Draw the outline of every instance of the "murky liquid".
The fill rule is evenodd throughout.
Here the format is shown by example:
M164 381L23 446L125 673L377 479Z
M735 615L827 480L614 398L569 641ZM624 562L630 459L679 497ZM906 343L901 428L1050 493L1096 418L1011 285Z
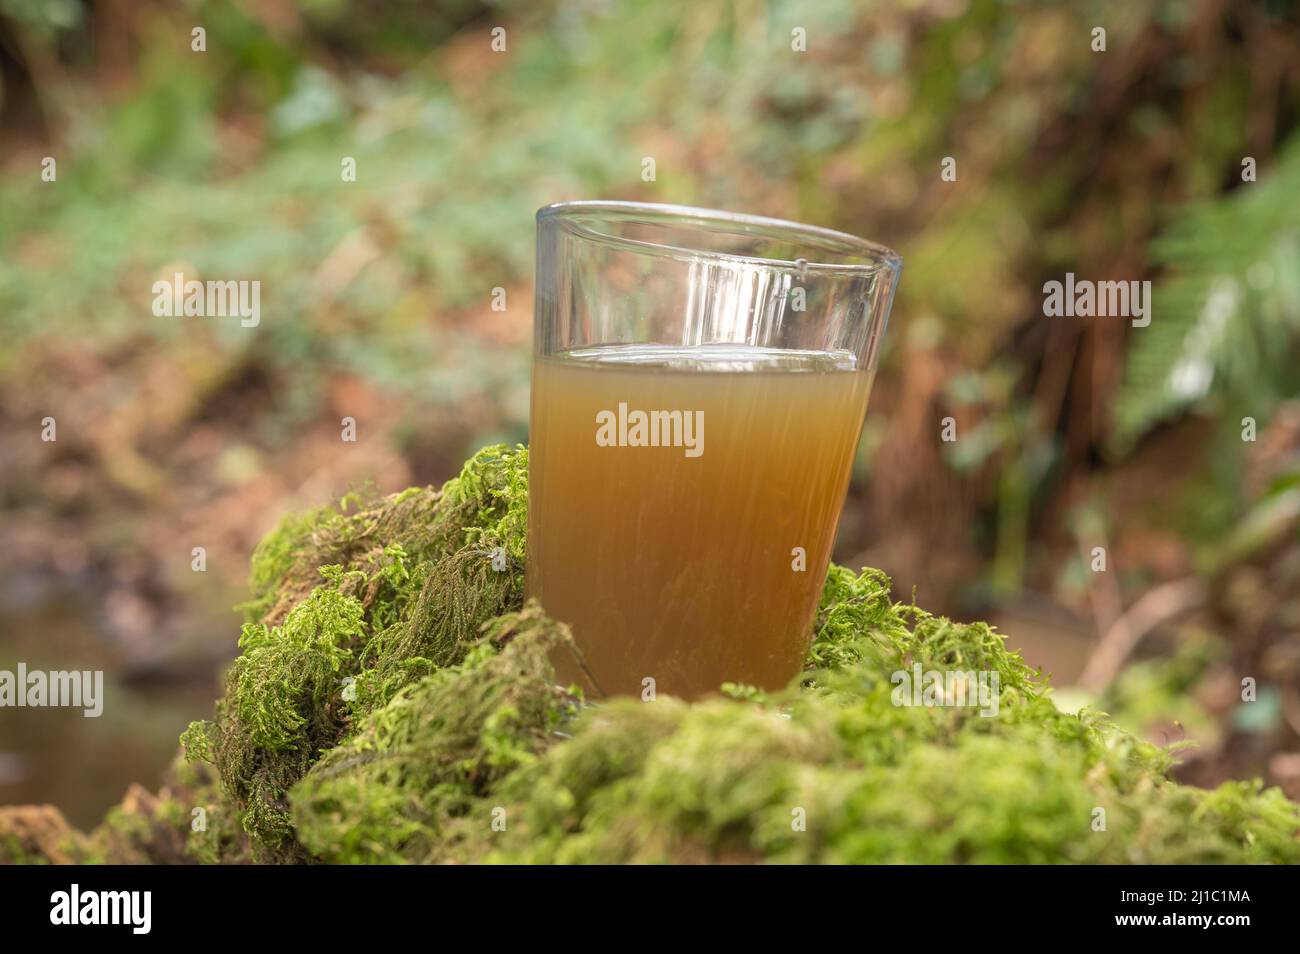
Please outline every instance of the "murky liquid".
M801 668L868 399L872 376L856 368L853 354L729 347L606 346L537 359L533 373L527 590L551 615L572 625L588 671L567 656L556 660L560 680L582 686L590 696L642 693L651 678L656 692L692 698L732 681L776 690Z

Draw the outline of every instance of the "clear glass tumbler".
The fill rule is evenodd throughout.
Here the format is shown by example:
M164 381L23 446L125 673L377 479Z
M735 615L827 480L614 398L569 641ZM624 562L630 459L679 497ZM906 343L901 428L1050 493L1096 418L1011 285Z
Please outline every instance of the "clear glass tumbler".
M772 219L691 208L626 202L570 202L544 207L538 214L534 368L532 377L527 591L554 617L570 624L583 659L556 658L560 681L581 686L590 698L654 691L692 699L732 681L771 690L787 684L801 669L857 447L882 336L903 262L893 250L835 231Z

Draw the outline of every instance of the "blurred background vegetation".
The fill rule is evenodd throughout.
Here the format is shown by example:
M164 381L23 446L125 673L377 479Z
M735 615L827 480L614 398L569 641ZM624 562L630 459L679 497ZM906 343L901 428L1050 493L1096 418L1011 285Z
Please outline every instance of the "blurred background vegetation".
M55 801L74 823L92 824L132 781L155 784L187 720L207 716L220 667L233 655L249 550L286 509L315 505L371 481L382 491L448 478L471 451L489 440L527 440L534 210L562 198L625 198L722 207L833 226L899 248L907 262L835 557L880 567L929 608L997 621L1031 663L1054 673L1061 705L1095 704L1159 742L1190 741L1179 775L1196 784L1258 774L1300 798L1300 15L1286 0L1108 2L640 0L397 0L0 0L0 667L106 668L111 682L104 718L7 710L0 717L0 802ZM1042 284L1070 272L1091 280L1153 280L1153 323L1043 317ZM154 318L152 283L179 270L188 277L260 280L262 321ZM357 443L339 440L342 416L358 420ZM44 417L57 419L57 443L39 439ZM341 181L342 157L356 158L357 182ZM1245 676L1258 680L1257 702L1240 701ZM207 549L207 572L190 569L194 546ZM956 419L958 441L940 441L943 418ZM641 181L644 156L656 159L657 181ZM939 176L947 156L958 160L955 183ZM56 159L57 180L41 181L44 157ZM791 50L793 29L806 30L807 52ZM491 310L495 287L506 288L506 312ZM1093 28L1106 28L1106 51L1093 51ZM506 28L505 52L490 48L496 26ZM192 50L193 28L204 28L206 52Z

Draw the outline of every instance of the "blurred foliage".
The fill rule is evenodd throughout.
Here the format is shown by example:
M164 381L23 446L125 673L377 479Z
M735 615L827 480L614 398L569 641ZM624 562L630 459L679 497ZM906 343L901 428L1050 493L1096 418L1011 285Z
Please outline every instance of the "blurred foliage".
M0 15L26 28L34 30L43 37L50 38L59 32L78 26L83 22L85 9L80 0L0 0Z
M617 197L711 205L823 223L900 247L907 261L876 403L903 394L914 416L873 422L865 452L918 479L875 482L876 507L867 522L885 541L900 533L928 534L918 553L957 552L966 565L926 574L983 579L996 597L1016 592L1032 577L1035 518L1101 459L1121 465L1155 427L1187 412L1260 420L1297 386L1296 192L1300 147L1279 151L1300 112L1300 33L1290 4L1157 2L1066 5L1030 0L912 0L907 4L738 0L682 5L643 0L523 3L319 0L288 6L221 0L142 6L125 25L101 23L88 3L2 0L0 26L31 75L45 135L5 136L0 215L0 386L41 390L30 355L53 342L84 343L121 368L135 355L166 353L216 366L214 402L256 369L267 397L239 431L261 450L287 453L343 375L401 402L392 441L407 452L430 427L475 404L474 438L520 440L526 435L528 357L521 335L498 339L502 317L487 311L493 287L507 288L511 322L527 328L535 208L563 198ZM1069 270L1098 277L1151 276L1158 282L1153 326L1128 331L1079 322L1056 331L1042 317L1041 281ZM254 330L218 320L153 318L151 283L175 274L261 280L264 321ZM1199 469L1204 497L1177 494L1180 520L1216 535L1245 512L1238 441ZM66 67L59 52L118 28L131 52L125 75ZM960 416L962 440L926 458L918 431L949 412ZM939 498L960 498L962 513L935 516L936 528L914 528L912 516ZM1239 183L1241 157L1257 154L1260 182ZM39 157L58 159L58 182L39 181ZM207 29L207 53L190 51L193 24ZM641 158L656 158L658 181L641 182ZM1106 25L1107 52L1091 50L1091 29ZM491 29L507 28L507 51L491 52ZM943 157L957 158L957 182L939 178ZM357 182L341 180L343 157L357 159ZM790 49L793 29L806 30L807 53ZM908 580L922 572L919 565L890 568Z
M1154 258L1166 268L1166 277L1156 287L1153 324L1134 335L1134 345L1128 350L1125 384L1117 404L1117 441L1128 444L1154 425L1191 406L1222 408L1225 427L1240 432L1242 415L1252 416L1262 428L1280 401L1300 393L1300 363L1297 346L1300 329L1300 145L1295 141L1258 184L1244 184L1223 198L1204 203L1184 213L1153 245Z
M1097 704L1114 722L1163 746L1177 745L1185 742L1208 751L1213 751L1219 743L1221 730L1215 719L1195 697L1195 690L1214 661L1224 656L1224 645L1203 634L1195 634L1177 646L1169 656L1144 660L1131 664L1107 689Z

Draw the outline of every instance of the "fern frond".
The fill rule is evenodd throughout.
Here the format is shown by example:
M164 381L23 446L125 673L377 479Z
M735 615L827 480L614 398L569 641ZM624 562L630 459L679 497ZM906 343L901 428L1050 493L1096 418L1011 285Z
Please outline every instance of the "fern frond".
M1244 408L1259 420L1266 419L1279 400L1297 392L1296 350L1300 349L1300 139L1293 140L1272 168L1263 172L1258 182L1246 183L1224 197L1191 207L1152 247L1155 260L1166 267L1166 277L1155 285L1152 324L1135 330L1126 365L1125 379L1115 409L1115 444L1123 450L1153 426L1189 409L1210 410L1223 405Z

